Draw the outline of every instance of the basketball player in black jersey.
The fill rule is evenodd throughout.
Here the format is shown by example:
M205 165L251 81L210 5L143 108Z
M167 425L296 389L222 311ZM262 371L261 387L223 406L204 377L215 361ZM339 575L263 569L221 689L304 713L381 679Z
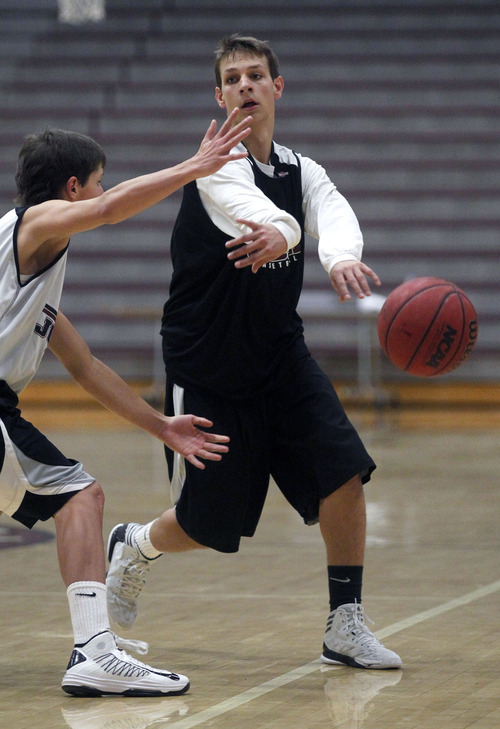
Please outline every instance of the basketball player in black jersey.
M302 287L306 232L318 239L320 259L340 300L370 295L369 278L378 286L377 275L361 261L363 239L353 211L319 165L274 141L275 104L285 89L276 56L266 42L236 35L225 38L216 52L216 102L228 114L253 117L251 133L239 147L248 151L248 157L230 163L217 173L187 185L171 239L173 275L162 322L163 350L167 376L165 412L171 414L194 410L202 412L231 437L231 450L219 467L196 471L182 457L166 449L174 506L147 524L118 524L111 532L108 544L109 567L107 582L110 615L121 625L132 625L137 613L137 599L152 561L164 553L208 547L224 552L238 551L241 538L253 536L263 507L271 476L306 524L319 524L326 548L330 607L322 654L323 661L373 669L399 668L402 664L399 655L384 647L365 625L361 594L366 525L363 485L368 482L375 465L345 413L330 382L310 355L296 308Z

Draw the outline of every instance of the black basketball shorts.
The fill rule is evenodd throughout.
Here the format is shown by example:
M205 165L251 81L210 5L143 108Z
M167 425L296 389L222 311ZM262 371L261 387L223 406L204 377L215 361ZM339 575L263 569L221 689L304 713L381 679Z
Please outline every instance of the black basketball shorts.
M285 497L308 524L317 523L320 501L359 473L363 483L369 481L375 465L346 414L330 381L311 357L305 357L279 378L272 389L248 399L229 399L208 391L182 389L167 379L165 414L192 413L213 420L213 432L230 436L229 451L219 462L205 461L205 470L197 469L166 447L166 453L172 490L178 522L187 534L199 543L223 552L238 552L240 538L253 536L263 508L271 475Z

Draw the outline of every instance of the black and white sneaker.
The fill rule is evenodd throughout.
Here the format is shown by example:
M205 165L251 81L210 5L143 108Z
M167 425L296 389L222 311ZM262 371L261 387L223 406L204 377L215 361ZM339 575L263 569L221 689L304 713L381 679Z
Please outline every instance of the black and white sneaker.
M111 618L122 627L129 627L135 622L137 615L137 602L150 569L151 560L147 560L136 547L131 546L125 542L126 531L130 527L137 527L135 523L129 524L119 524L112 529L109 536L107 549L108 553L109 566L106 578L108 611Z
M386 669L401 668L402 664L401 658L394 652L386 648L367 627L364 621L364 612L362 604L354 603L340 606L329 614L324 638L323 651L321 658L323 662L331 664L342 663L353 667L371 669Z
M143 653L147 652L147 644L136 641L125 641L107 630L96 635L83 645L75 645L62 684L62 689L67 693L82 697L90 697L108 695L137 696L166 696L186 693L190 686L189 679L185 676L166 670L156 669L135 659L123 650L121 646Z

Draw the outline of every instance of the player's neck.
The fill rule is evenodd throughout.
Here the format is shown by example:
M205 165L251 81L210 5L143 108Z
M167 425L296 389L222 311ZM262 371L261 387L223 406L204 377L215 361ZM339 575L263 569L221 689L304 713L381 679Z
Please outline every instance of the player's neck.
M253 157L258 161L268 165L272 149L273 130L271 129L262 132L254 131L244 141L245 146Z
M271 155L272 143L272 139L268 140L259 140L245 139L245 145L253 158L265 165L269 164L269 158Z

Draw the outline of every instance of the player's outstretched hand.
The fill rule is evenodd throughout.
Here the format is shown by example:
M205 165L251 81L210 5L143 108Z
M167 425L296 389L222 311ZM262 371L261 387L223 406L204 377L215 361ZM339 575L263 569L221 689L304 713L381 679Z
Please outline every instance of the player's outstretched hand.
M217 461L221 460L222 454L228 452L228 447L224 444L229 442L230 437L211 433L200 430L200 427L207 428L212 427L213 423L207 419L189 414L165 418L167 421L159 437L168 447L184 456L190 463L200 469L204 469L205 465L198 459Z
M351 299L350 287L355 296L360 299L366 296L370 296L371 292L367 277L371 278L376 286L380 286L381 284L379 277L374 271L362 262L354 260L350 260L337 263L330 272L330 276L333 287L337 293L341 302Z
M235 268L242 268L250 266L253 273L257 273L260 267L282 256L287 250L287 242L281 232L272 224L260 224L244 219L237 219L237 223L243 224L250 228L250 232L231 240L226 243L226 248L234 249L226 257L231 261L235 261Z
M235 108L217 132L217 121L212 121L194 158L200 168L197 177L203 177L214 173L228 162L246 157L248 152L232 152L234 147L251 133L252 116L247 117L237 124L233 126L236 117L240 111Z

